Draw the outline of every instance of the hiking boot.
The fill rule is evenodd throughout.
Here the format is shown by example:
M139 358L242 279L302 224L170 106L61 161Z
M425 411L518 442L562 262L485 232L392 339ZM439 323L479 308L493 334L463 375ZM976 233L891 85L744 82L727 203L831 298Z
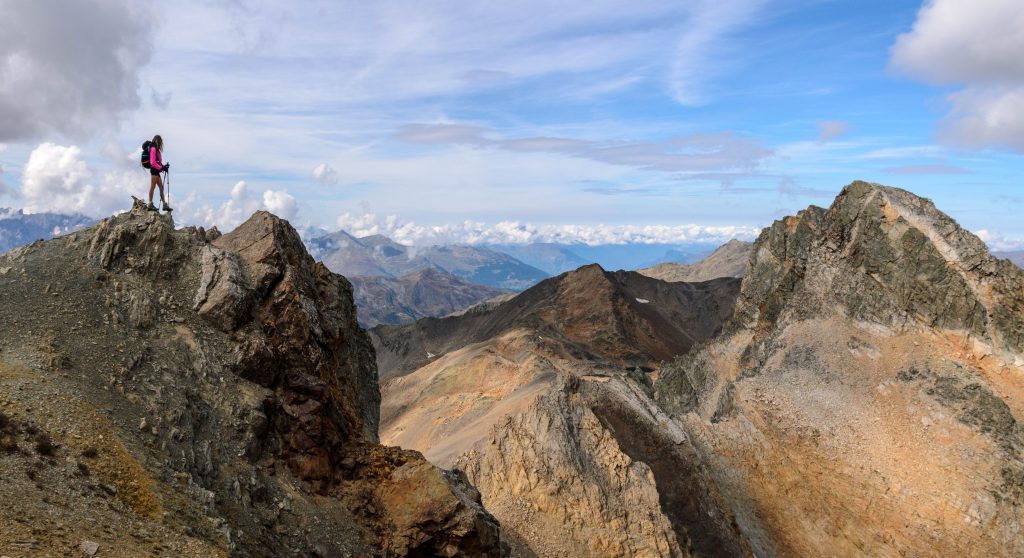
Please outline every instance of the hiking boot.
M149 202L149 203L147 206L147 210L152 211L157 211L157 207L151 202Z
M165 201L162 205L162 210L166 212L172 212L173 210Z

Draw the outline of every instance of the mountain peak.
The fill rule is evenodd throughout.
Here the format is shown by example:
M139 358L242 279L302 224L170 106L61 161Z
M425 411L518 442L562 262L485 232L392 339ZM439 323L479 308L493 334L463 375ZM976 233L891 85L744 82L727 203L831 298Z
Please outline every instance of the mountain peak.
M744 281L737 313L747 325L763 331L778 320L842 312L850 317L896 330L912 326L960 330L995 346L1020 350L1024 343L1024 273L1010 263L992 258L983 242L936 208L933 202L897 188L859 181L845 187L828 210L812 206L763 230L756 243L749 270Z

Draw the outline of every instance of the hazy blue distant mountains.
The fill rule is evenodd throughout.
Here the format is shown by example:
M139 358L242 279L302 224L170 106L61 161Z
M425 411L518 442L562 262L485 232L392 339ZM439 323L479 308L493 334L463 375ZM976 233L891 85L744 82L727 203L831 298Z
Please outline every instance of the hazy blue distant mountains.
M379 276L348 276L353 285L359 323L364 327L372 327L379 324L397 325L412 322L424 317L442 317L513 291L473 283L440 269L429 267L398 278Z
M21 209L17 210L6 208L0 208L0 253L4 252L40 239L47 239L65 234L90 226L95 220L80 214L35 213L26 215Z
M413 247L402 245L382 235L376 235L358 238L342 231L306 241L310 253L325 264L331 270L346 276L378 276L399 278L427 268L440 269L470 282L502 289L522 290L550 276L542 270L527 264L507 254L483 247L460 245Z
M609 270L646 268L665 262L681 263L683 264L696 262L710 254L717 246L706 244L615 244L601 245L542 243L521 245L495 244L488 247L511 255L517 259L553 275L576 269L584 265L596 263Z
M493 250L507 254L527 264L542 270L552 276L576 269L594 262L584 258L572 251L570 246L552 243L535 243L533 244L511 244L487 245Z
M1018 250L1016 251L1009 251L993 252L992 254L998 258L1009 259L1018 266L1024 268L1024 250Z

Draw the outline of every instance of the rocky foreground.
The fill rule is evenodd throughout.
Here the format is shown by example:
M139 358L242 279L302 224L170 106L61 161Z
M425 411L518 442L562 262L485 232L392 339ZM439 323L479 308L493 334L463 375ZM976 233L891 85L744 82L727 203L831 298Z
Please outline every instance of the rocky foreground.
M706 284L653 282L644 295L598 270L585 268L543 283L502 304L482 307L462 317L373 330L383 381L382 439L423 451L434 463L463 467L502 527L516 557L616 556L1024 556L1024 426L1024 270L991 256L983 243L925 200L902 190L857 181L845 187L829 209L813 207L767 227L753 247L739 292L728 299L729 317L698 310L711 299ZM664 327L653 311L675 315ZM675 351L664 365L649 364Z
M0 257L0 497L0 554L53 556L95 552L102 556L501 556L498 525L461 473L439 470L415 452L378 445L379 394L372 345L356 322L350 283L310 258L292 226L262 211L224 237L195 228L175 230L169 217L136 208L66 237L31 244Z

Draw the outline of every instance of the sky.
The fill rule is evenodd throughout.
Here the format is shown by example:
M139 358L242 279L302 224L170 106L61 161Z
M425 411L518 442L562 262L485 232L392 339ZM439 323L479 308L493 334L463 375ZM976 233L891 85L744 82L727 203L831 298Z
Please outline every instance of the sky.
M0 0L0 206L104 216L128 208L131 195L145 197L149 176L138 164L138 146L158 132L165 140L164 158L172 163L171 192L177 223L232 228L258 209L267 209L303 228L345 229L357 235L384 233L404 243L467 242L719 242L732 237L752 239L760 228L810 205L827 206L844 185L860 179L901 187L928 198L996 249L1024 248L1024 195L1020 183L1024 162L1024 15L1018 0L759 0L495 2L192 0L159 3L148 0Z

